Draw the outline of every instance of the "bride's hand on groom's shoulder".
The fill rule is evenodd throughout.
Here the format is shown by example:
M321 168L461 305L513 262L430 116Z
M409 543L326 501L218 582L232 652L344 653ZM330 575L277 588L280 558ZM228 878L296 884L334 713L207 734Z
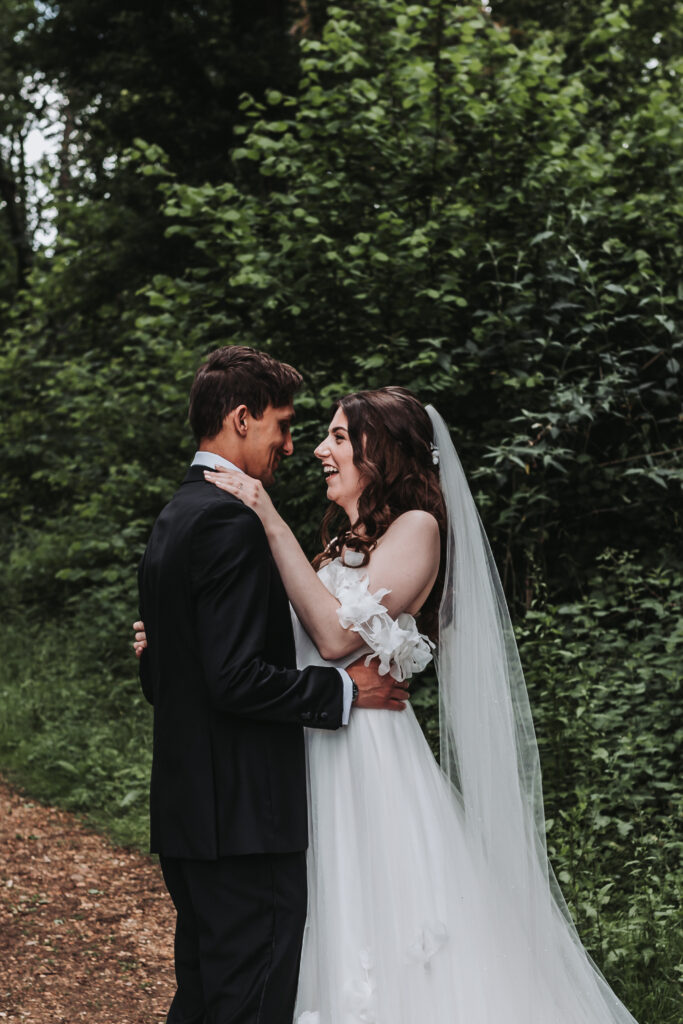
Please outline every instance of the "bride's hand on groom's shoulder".
M237 497L245 504L254 510L265 525L269 519L277 515L269 496L260 480L253 478L242 472L230 470L219 465L214 471L204 470L205 479L220 489Z
M147 645L147 641L144 622L140 620L133 623L133 629L135 632L135 638L133 643L133 647L136 657L140 658Z
M400 711L405 710L406 702L410 698L408 681L398 682L389 674L380 675L378 662L372 660L369 665L365 665L364 655L348 667L347 671L358 688L358 697L353 705L354 708L369 709L382 709Z

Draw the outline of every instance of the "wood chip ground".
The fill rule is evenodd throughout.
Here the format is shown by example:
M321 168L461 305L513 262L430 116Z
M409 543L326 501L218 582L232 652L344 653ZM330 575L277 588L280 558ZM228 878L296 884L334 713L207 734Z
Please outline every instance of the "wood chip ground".
M25 1022L31 1024L163 1024L175 988L172 961L173 909L155 859L115 846L62 810L43 806L19 794L0 780L0 1022Z

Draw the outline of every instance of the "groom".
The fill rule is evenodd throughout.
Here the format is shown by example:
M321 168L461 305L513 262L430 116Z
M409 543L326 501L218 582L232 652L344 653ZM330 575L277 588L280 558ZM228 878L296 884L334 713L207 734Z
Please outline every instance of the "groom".
M241 470L269 485L282 458L292 453L293 396L303 381L297 370L255 350L239 346L217 349L198 370L191 390L189 418L199 449L181 487L158 517L139 568L140 607L148 643L139 663L143 694L154 707L154 737L150 802L152 851L159 853L163 876L177 912L175 955L177 989L166 1024L292 1024L307 898L306 879L307 814L303 725L334 730L348 722L352 706L393 708L406 691L359 660L346 672L328 666L297 670L288 602L258 517L237 499L205 481L203 471L218 464Z

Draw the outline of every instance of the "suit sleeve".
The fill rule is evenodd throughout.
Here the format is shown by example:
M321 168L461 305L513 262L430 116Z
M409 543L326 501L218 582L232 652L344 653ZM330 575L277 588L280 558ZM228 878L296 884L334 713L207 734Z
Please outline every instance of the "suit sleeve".
M152 706L154 702L153 695L153 688L151 676L151 670L149 662L149 654L146 648L140 656L138 664L140 684L144 695L147 700ZM145 619L142 594L142 576L144 555L138 569L139 609L139 617L143 622Z
M237 501L227 500L211 507L195 527L192 548L192 576L195 595L196 625L201 660L211 703L218 709L246 717L310 725L322 728L338 728L342 723L343 684L339 672L335 668L311 667L301 670L278 667L266 662L263 655L269 623L267 614L269 590L273 569L265 532L256 514Z

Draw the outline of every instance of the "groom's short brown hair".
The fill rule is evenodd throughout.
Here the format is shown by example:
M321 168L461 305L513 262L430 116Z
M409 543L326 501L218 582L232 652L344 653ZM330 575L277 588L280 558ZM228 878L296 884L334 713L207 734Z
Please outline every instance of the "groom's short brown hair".
M224 418L238 405L246 405L252 416L259 419L269 404L277 408L291 404L295 393L301 386L303 379L300 373L290 365L280 362L263 352L244 346L225 346L211 352L204 363L198 368L191 388L189 408L189 422L197 442L215 437L223 427Z

